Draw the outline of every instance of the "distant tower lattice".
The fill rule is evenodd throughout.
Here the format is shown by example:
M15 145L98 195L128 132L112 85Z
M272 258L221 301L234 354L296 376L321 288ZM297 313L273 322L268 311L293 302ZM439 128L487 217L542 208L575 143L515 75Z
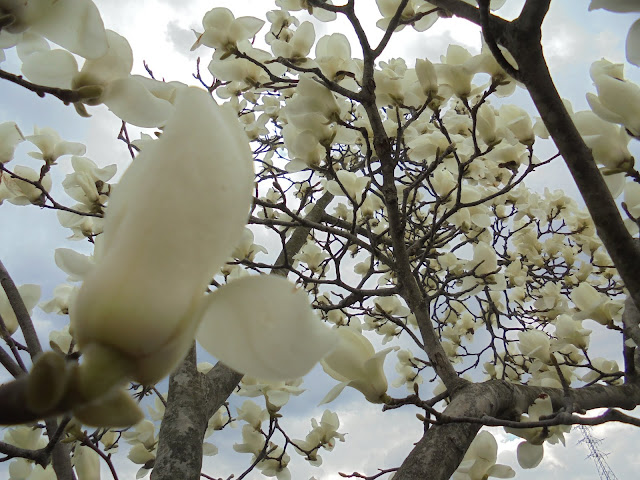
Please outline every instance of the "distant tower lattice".
M595 462L598 473L601 480L618 480L616 476L609 466L606 460L607 454L603 453L599 448L599 444L603 441L593 436L591 432L591 427L583 425L578 425L584 438L578 443L585 443L590 451L588 458L591 458Z

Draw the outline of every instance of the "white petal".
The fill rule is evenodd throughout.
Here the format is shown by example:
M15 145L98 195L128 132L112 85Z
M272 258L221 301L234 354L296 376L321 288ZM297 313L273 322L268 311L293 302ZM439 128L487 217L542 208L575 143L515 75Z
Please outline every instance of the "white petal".
M535 445L528 442L521 442L517 449L517 458L519 463L522 468L529 469L534 468L540 464L544 454L544 449L542 445Z
M95 263L92 257L84 255L71 249L63 248L57 248L54 255L56 265L62 270L69 275L69 281L77 281L82 279L94 268Z
M79 346L97 343L119 350L131 358L137 370L132 377L143 383L155 383L168 373L190 348L199 318L194 317L210 279L230 255L242 234L249 211L254 176L249 143L235 116L230 110L216 105L207 92L197 88L184 88L177 94L175 111L159 139L146 146L126 172L110 198L103 236L103 254L99 264L86 279L70 312Z
M124 121L133 125L141 127L156 127L164 125L172 112L173 106L167 101L156 97L149 92L143 85L143 84L132 77L128 77L115 80L109 83L104 94L103 101L114 114Z
M514 470L510 466L498 464L495 464L486 472L489 477L502 478L514 478L516 474Z
M319 404L320 405L324 404L329 403L337 398L342 391L348 386L348 382L342 382L333 387L322 400Z
M55 50L36 52L29 55L23 61L22 72L31 82L45 86L62 88L67 89L71 88L71 82L73 77L78 71L78 65L73 55L67 51L59 49Z
M107 49L107 41L103 22L97 7L91 0L57 0L52 2L49 11L46 15L42 15L32 26L34 30L64 48L85 58L97 58L105 54Z
M204 308L202 321L197 338L201 345L214 356L234 369L254 377L270 380L284 380L304 376L326 354L330 351L336 341L334 333L322 324L312 312L307 295L284 278L272 276L250 276L233 281L210 295Z
M626 56L628 61L636 66L640 66L640 20L636 20L631 26L626 40Z

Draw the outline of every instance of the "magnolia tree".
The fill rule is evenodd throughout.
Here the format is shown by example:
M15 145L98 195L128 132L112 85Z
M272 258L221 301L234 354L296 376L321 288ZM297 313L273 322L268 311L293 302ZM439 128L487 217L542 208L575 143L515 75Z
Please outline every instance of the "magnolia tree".
M15 379L0 386L0 421L8 427L0 444L12 479L96 479L103 462L117 479L112 454L119 448L152 479L200 479L203 456L217 453L208 437L232 424L240 425L234 449L249 455L239 479L255 472L282 480L291 478L289 463L295 455L314 465L344 437L337 414L327 409L302 440L287 434L287 401L313 386L315 376L303 378L317 362L335 382L322 401L330 404L349 386L383 411L417 407L424 434L400 465L373 465L372 471L341 475L356 478L443 479L512 478L514 469L497 463L497 441L483 426L499 426L522 439L516 457L523 468L535 468L543 458L545 444L562 441L572 425L594 425L612 421L640 425L640 420L622 412L640 405L639 355L640 253L636 243L640 213L640 178L628 145L640 137L640 88L624 78L623 65L596 58L590 70L596 92L586 93L591 110L575 112L556 91L542 52L541 27L551 2L527 0L514 21L499 17L503 1L421 0L376 0L381 39L374 45L358 14L365 1L277 0L265 19L238 17L224 7L206 12L192 48L210 59L207 74L198 62L195 87L132 74L133 55L127 39L105 27L92 0L0 0L0 47L17 50L22 72L0 71L1 77L43 96L53 95L86 117L102 103L124 123L119 135L131 152L131 163L115 185L116 165L99 166L85 156L85 145L64 140L52 129L0 123L0 201L55 209L73 239L92 243L92 256L58 248L54 260L70 279L42 302L38 285L16 286L0 264L1 364ZM451 44L436 64L427 59L379 61L393 36L408 28L422 32L454 15L483 28L483 50L477 55ZM528 175L548 168L551 161L566 162L587 209L560 191L536 193L527 188ZM68 326L49 335L46 352L29 316L35 307L69 317ZM616 343L617 358L590 355L589 346L607 330ZM590 8L619 12L640 11L634 1L592 0ZM640 64L640 22L634 23L626 43L629 63ZM519 88L529 93L541 117L534 117L507 99ZM14 149L22 142L30 143L40 171L21 165ZM328 31L339 16L351 27L355 43L339 32L316 36L319 24ZM384 363L395 362L394 386L408 388L401 399L390 396ZM194 339L218 360L218 364L197 363ZM547 158L536 156L536 146L549 137L558 151ZM72 165L60 188L52 183L50 170ZM155 129L131 141L127 125ZM235 409L229 406L230 396L251 397ZM155 385L169 375L168 394ZM139 403L147 396L157 397L152 408Z

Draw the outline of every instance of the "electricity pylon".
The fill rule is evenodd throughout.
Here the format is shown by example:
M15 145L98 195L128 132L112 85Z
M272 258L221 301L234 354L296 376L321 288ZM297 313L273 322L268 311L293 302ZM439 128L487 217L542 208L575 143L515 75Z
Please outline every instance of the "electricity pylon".
M594 462L601 480L618 480L616 476L606 461L607 454L603 453L599 448L599 444L603 441L593 436L591 432L591 427L584 425L578 425L584 438L578 443L585 443L587 446L590 452L587 458L591 458Z

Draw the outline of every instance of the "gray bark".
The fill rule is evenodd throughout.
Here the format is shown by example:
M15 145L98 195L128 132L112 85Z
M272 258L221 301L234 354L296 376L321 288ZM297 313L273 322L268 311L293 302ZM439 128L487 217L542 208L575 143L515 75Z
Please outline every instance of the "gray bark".
M395 475L393 480L447 480L455 471L461 462L467 449L475 437L482 424L492 424L492 418L507 420L518 420L540 394L550 395L555 412L567 406L567 399L563 390L512 384L505 381L496 380L478 384L469 384L459 390L443 413L443 424L429 428L405 460ZM571 389L572 411L585 411L596 408L621 408L630 410L640 403L640 384L632 383L621 386L595 385L580 389Z
M200 476L202 460L202 439L206 425L201 399L203 395L203 386L196 365L195 345L181 364L170 376L167 406L159 434L159 441L156 460L151 476L152 480L174 479L197 480Z

